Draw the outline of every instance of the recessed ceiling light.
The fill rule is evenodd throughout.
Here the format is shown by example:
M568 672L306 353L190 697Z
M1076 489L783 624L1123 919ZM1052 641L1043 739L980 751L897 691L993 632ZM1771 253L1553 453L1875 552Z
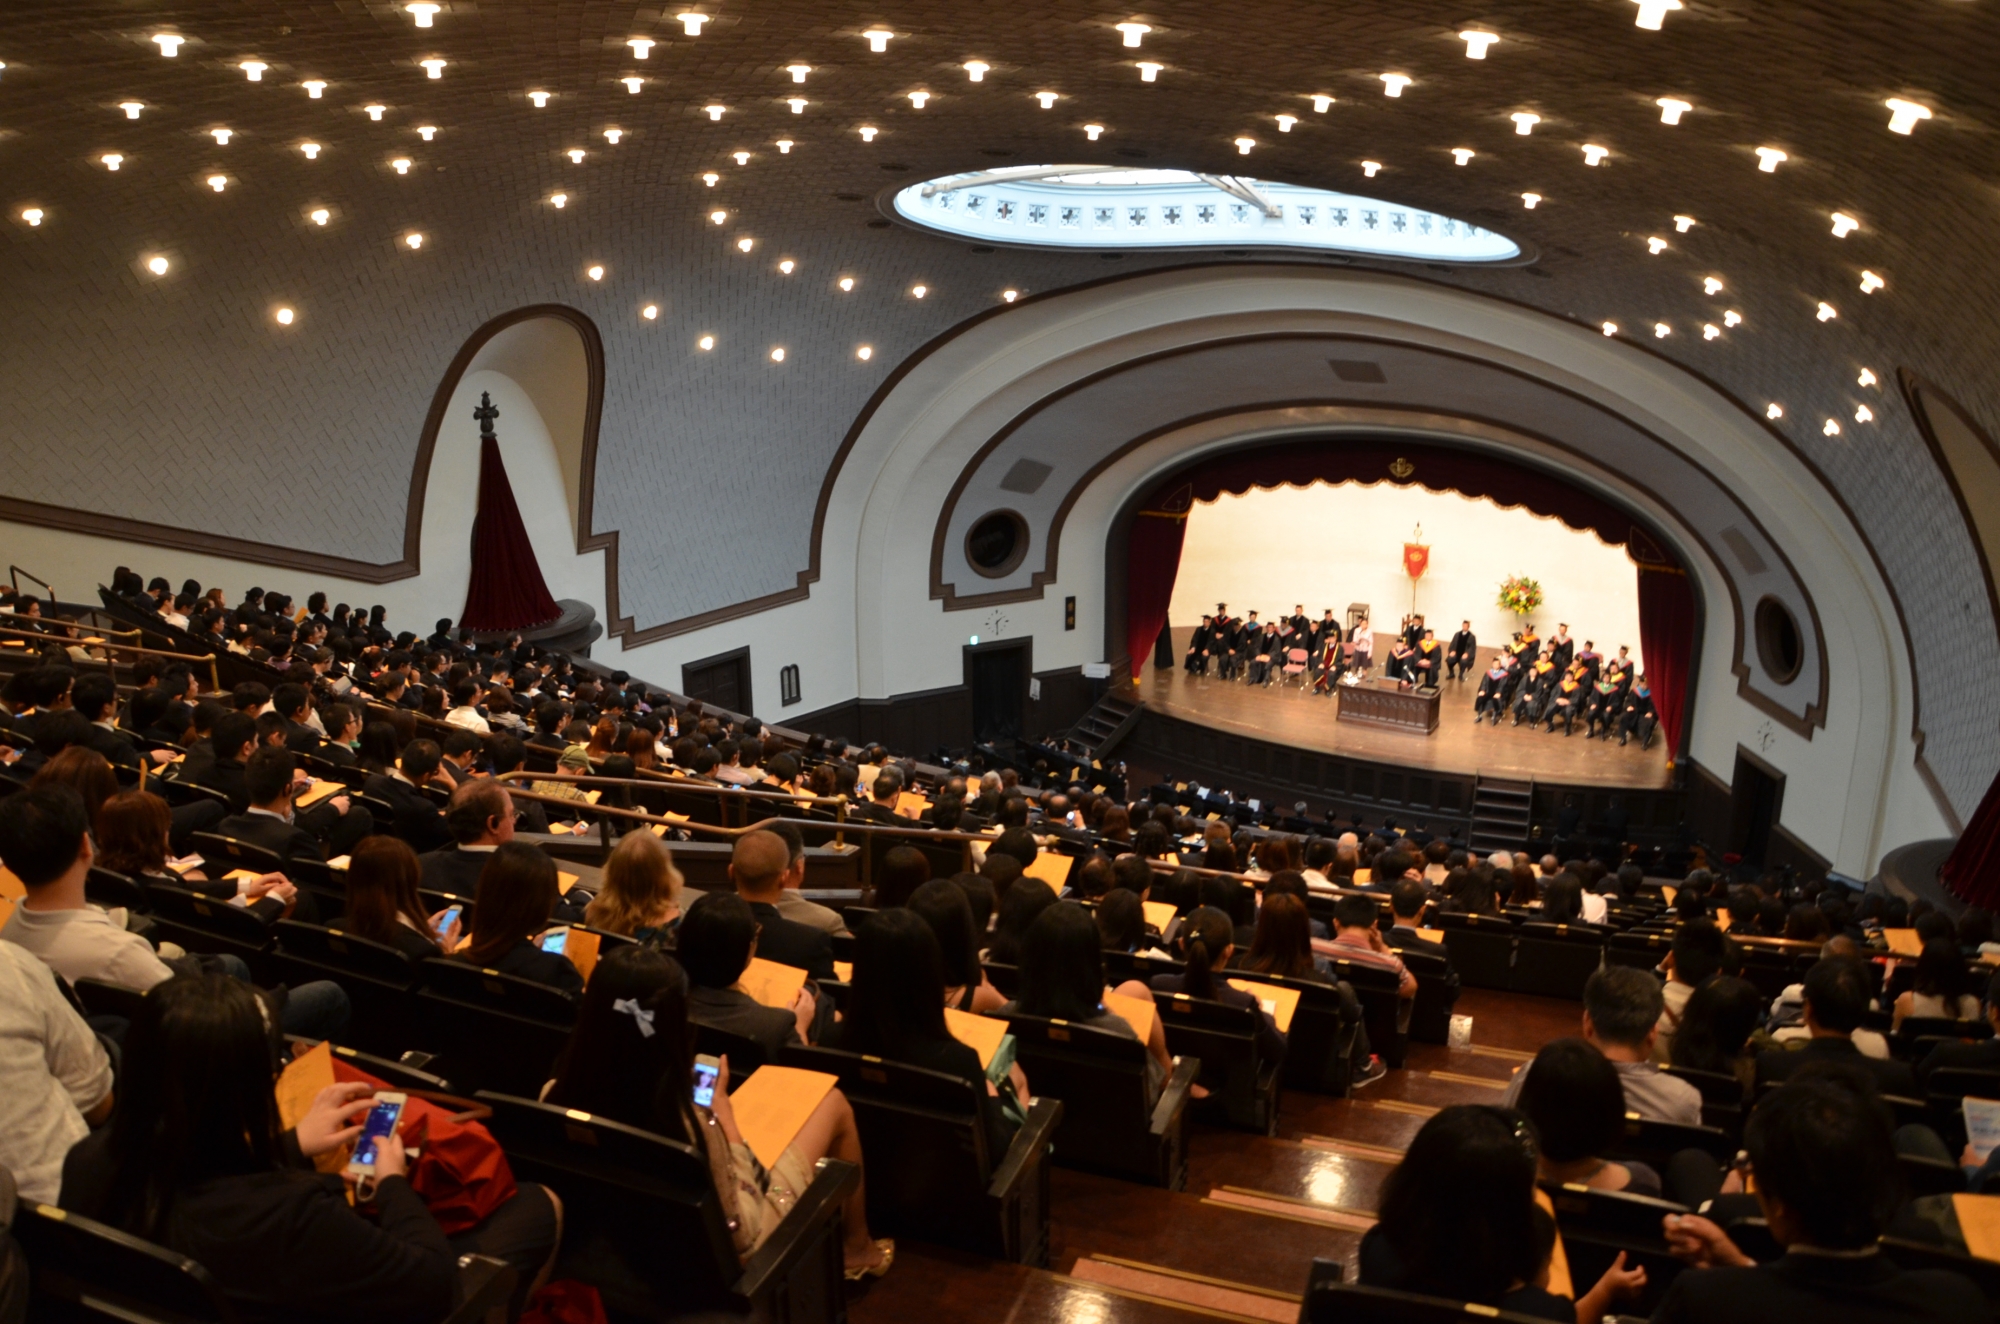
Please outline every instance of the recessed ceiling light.
M426 70L428 78L435 80L440 79L447 62L443 58L431 57L419 62L420 67Z
M648 304L643 307L641 311L641 316L648 320L653 320L657 319L659 312L658 306L654 304Z
M179 47L185 42L185 38L179 35L162 33L153 36L152 41L158 46L163 57L172 58L177 56Z
M1516 126L1516 133L1521 136L1527 136L1531 135L1533 128L1541 119L1540 115L1530 112L1516 112L1509 116Z
M1837 420L1828 417L1823 424L1823 434L1827 436L1836 436L1841 434L1841 427Z
M1323 94L1316 94L1311 97L1315 113L1326 114L1335 100L1334 96Z
M219 145L227 145L233 135L233 131L226 128L218 128L210 131L211 135Z
M731 154L739 166L743 166L747 165L750 155L747 151L737 151Z
M581 164L584 159L586 154L583 149L567 149L566 154L573 164Z
M855 353L858 360L867 361L872 358L873 350L871 346L864 344L857 347Z
M1280 114L1274 117L1280 132L1289 133L1294 125L1298 122L1298 117L1288 114Z
M1691 102L1671 97L1661 97L1655 102L1662 110L1661 118L1663 123L1670 125L1678 125L1683 115L1692 108Z
M1656 338L1666 338L1671 334L1672 328L1670 324L1663 322L1659 322L1654 324L1654 333Z
M1601 324L1602 334L1607 337L1615 337L1618 333L1619 329L1616 322L1606 321Z
M245 60L238 65L246 74L248 81L257 82L261 81L262 75L270 66L266 63L254 60Z
M1450 150L1458 166L1464 167L1476 154L1473 149L1462 147L1451 149Z
M372 104L364 107L364 111L372 121L378 122L382 120L387 108L384 104Z
M698 339L697 344L698 349L705 351L709 351L714 348L716 341L715 335L709 334L705 334Z
M157 276L165 275L169 269L169 260L163 256L156 256L149 259L146 263L147 269Z
M1890 131L1902 135L1910 135L1918 122L1932 118L1933 113L1927 106L1900 98L1890 98L1884 104L1893 112L1888 127Z
M605 274L605 268L601 265L594 264L586 269L585 273L590 280L595 281L601 281Z
M1688 232L1698 224L1695 218L1685 215L1677 215L1673 218L1677 232L1684 234Z
M640 94L645 80L637 75L624 77L619 80L626 86L629 94L636 95Z
M300 149L308 160L314 160L322 149L319 144L311 142L300 143Z
M879 132L878 129L872 126L861 126L858 131L860 136L864 142L871 143Z
M844 276L838 280L837 287L844 292L848 292L852 291L856 283L854 278L850 276Z
M685 35L692 37L698 37L701 33L701 29L709 20L709 16L698 12L688 11L675 14L676 19L682 23Z
M20 214L22 219L31 227L36 227L40 225L45 216L45 212L39 208L31 207L23 210Z
M396 158L389 163L399 176L407 174L412 164L409 158Z
M626 43L632 50L635 58L642 60L648 59L651 48L657 43L653 39L641 37L628 38Z
M928 91L912 91L907 95L914 108L922 110L930 97Z
M713 122L719 122L728 108L720 104L711 103L703 108L705 112Z
M289 307L280 307L275 310L275 320L281 325L288 326L292 324L295 319L294 310Z
M1816 319L1823 323L1836 319L1838 315L1837 309L1825 301L1820 301L1817 306Z
M891 31L880 28L872 28L861 34L870 44L872 52L881 53L886 51L888 42L894 38L896 34Z
M1868 270L1863 270L1861 274L1860 287L1861 291L1866 294L1885 287L1886 282L1879 275Z
M318 226L325 226L330 221L330 213L329 209L323 207L313 209L309 214L309 218Z
M1778 165L1788 159L1788 154L1782 150L1766 146L1760 146L1754 150L1759 159L1759 171L1766 173L1775 173Z
M807 76L812 70L812 66L802 63L796 63L783 67L792 75L792 81L797 84L803 84L806 80Z
M546 108L551 94L542 90L532 90L526 93L536 108Z
M1635 21L1635 25L1643 29L1656 31L1662 28L1664 15L1668 12L1684 8L1683 0L1633 0L1640 9Z
M738 240L736 245L743 253L749 253L753 249L755 240L746 237Z
M1115 24L1114 28L1122 34L1122 43L1125 48L1140 48L1143 36L1152 31L1151 27L1144 23L1132 21Z
M133 101L119 102L119 108L124 111L128 120L138 120L144 107L143 103Z
M206 182L215 192L220 193L224 192L227 184L227 177L219 174L207 177Z
M1383 168L1381 163L1370 160L1365 160L1361 162L1365 177L1372 178Z
M795 261L791 259L786 259L778 262L778 270L783 274L787 275L792 274L796 267Z
M436 126L425 125L427 126L420 126L416 129L423 141L429 142L433 140L437 130Z
M991 66L981 60L966 61L963 66L972 82L981 82Z
M1256 145L1256 139L1249 137L1243 136L1233 139L1234 143L1240 155L1248 155Z
M1859 222L1851 216L1841 212L1835 212L1831 214L1833 236L1837 238L1844 238L1848 234L1859 228Z
M1581 149L1584 155L1586 166L1597 167L1609 154L1609 149L1595 144L1584 144Z
M1744 318L1737 310L1726 310L1723 317L1724 325L1732 328L1742 323Z
M792 148L795 144L793 140L789 139L778 139L775 144L781 154L789 154Z
M1143 82L1151 83L1156 81L1159 74L1165 66L1157 62L1143 61L1136 64Z
M1666 249L1669 245L1665 239L1654 235L1646 240L1651 255L1657 255Z
M433 17L442 10L439 4L426 2L406 4L405 10L414 16L415 26L421 28L433 27Z
M310 99L321 99L323 93L328 84L323 80L308 80L300 84L306 90Z
M770 352L770 357L773 362L782 363L786 357L786 350L782 347L773 347Z
M1543 199L1541 195L1531 192L1525 192L1521 194L1525 209L1533 210Z
M124 158L121 154L113 153L108 153L99 158L109 171L116 172L120 167Z
M1400 97L1404 88L1412 84L1414 80L1409 76L1398 73L1386 73L1379 76L1381 81L1385 84L1385 95L1392 97Z
M1004 302L1011 303L1017 300L1020 292L1017 289L1009 288L1002 291L1001 296Z
M1088 140L1094 142L1106 131L1103 125L1094 124L1086 124L1083 128Z
M1466 54L1468 59L1483 60L1489 48L1500 40L1497 34L1477 29L1469 29L1458 32L1458 37L1467 44Z
M1032 94L1040 103L1042 109L1047 110L1053 107L1060 94L1044 90Z
M1724 287L1724 282L1716 277L1711 276L1704 278L1703 285L1705 294L1711 297L1721 292Z
M1870 408L1864 404L1857 407L1854 416L1855 423L1868 423L1873 421L1875 416Z
M557 209L561 209L565 208L568 200L568 195L562 192L558 192L551 195L549 200L552 206Z
M918 284L911 287L910 294L917 299L921 299L925 297L928 292L928 287L922 284Z
M701 177L706 186L713 188L719 181L720 177L718 173L712 171L704 173Z
M802 114L808 103L807 99L802 97L793 97L785 99L793 114Z
M1705 323L1702 330L1704 340L1712 340L1719 337L1722 333L1720 329L1711 323Z
M404 239L406 246L413 250L421 249L425 238L421 233L413 232L406 235Z
M714 225L721 225L726 221L728 212L719 209L709 213L709 218Z
M1777 402L1771 402L1765 411L1767 419L1776 420L1783 417L1783 409Z
M1864 366L1861 370L1857 379L1858 385L1865 387L1875 387L1878 383L1877 375L1870 369Z
M623 132L622 129L614 127L603 130L603 135L609 144L616 145L621 141Z

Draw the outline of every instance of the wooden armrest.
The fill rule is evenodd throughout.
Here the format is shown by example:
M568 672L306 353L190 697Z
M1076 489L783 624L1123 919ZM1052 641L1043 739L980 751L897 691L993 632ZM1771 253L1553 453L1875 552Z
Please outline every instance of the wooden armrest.
M1191 1088L1199 1076L1201 1066L1199 1058L1183 1057L1178 1062L1153 1112L1150 1129L1153 1135L1164 1135L1176 1124L1188 1101Z
M459 1287L460 1303L446 1319L444 1324L476 1324L493 1311L506 1306L517 1284L518 1273L504 1261L470 1253L459 1260Z
M1062 1101L1037 1097L1032 1102L1026 1119L1015 1135L1008 1151L992 1178L988 1192L990 1198L1003 1200L1012 1194L1035 1164L1045 1157L1063 1113Z
M781 1279L809 1250L820 1225L838 1216L842 1204L862 1178L859 1166L834 1159L823 1159L812 1184L765 1242L744 1263L743 1272L734 1289L743 1300L755 1300L765 1288Z

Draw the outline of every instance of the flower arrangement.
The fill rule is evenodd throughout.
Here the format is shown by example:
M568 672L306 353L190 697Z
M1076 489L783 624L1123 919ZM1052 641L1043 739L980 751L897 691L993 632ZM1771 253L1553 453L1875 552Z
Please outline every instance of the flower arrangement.
M1538 581L1524 576L1511 576L1501 583L1497 601L1501 607L1523 616L1537 610L1543 602L1543 591Z

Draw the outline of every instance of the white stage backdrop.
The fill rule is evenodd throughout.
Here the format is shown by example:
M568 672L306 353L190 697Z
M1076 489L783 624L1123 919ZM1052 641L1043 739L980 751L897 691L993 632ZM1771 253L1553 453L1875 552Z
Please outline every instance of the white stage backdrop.
M1533 617L1544 640L1564 621L1578 641L1590 639L1608 656L1622 643L1640 658L1635 568L1622 548L1523 509L1506 510L1489 500L1396 485L1317 484L1256 490L1197 504L1190 516L1169 618L1176 629L1191 627L1222 601L1239 617L1254 607L1267 620L1302 601L1314 621L1329 607L1341 618L1351 603L1369 604L1377 632L1393 632L1411 605L1411 584L1401 567L1404 541L1422 541L1431 547L1429 571L1415 586L1415 607L1444 641L1469 617L1484 659L1519 627L1513 614L1497 606L1498 585L1511 574L1540 580L1545 604Z

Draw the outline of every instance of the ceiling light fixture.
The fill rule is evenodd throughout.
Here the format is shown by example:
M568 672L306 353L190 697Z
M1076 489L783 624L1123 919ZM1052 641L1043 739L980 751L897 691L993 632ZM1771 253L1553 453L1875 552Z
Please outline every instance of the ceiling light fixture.
M1766 173L1775 173L1778 165L1788 159L1788 154L1782 150L1770 147L1757 147L1754 152L1759 158L1759 171Z
M682 23L685 35L692 37L699 37L703 26L709 21L709 16L698 12L689 11L675 14L676 19Z
M225 191L227 183L227 176L217 174L207 177L206 182L215 192L220 193Z
M1233 139L1234 143L1240 155L1248 155L1256 145L1256 139L1249 137L1243 136Z
M770 352L770 358L773 362L782 363L786 357L786 350L782 347L773 347Z
M590 280L595 281L601 281L605 273L605 268L601 265L593 265L586 269L585 273Z
M1127 48L1139 48L1144 35L1153 31L1149 24L1133 21L1115 24L1114 28L1122 34L1122 45Z
M172 58L177 57L179 47L187 40L179 35L162 33L153 36L152 41L158 46L163 57ZM1904 133L1908 130L1899 130Z
M1609 149L1595 144L1584 144L1581 149L1584 155L1586 166L1597 167L1609 154Z
M1863 270L1861 274L1860 289L1865 294L1869 294L1879 289L1884 288L1886 283L1883 278L1869 270Z
M726 211L718 209L709 213L709 218L713 224L720 226L725 223L728 214Z
M1654 324L1654 333L1656 338L1666 338L1671 334L1672 328L1669 323L1662 322Z
M915 109L922 110L931 95L926 91L915 91L908 94L908 98Z
M389 163L399 175L407 174L412 164L411 160L407 158L396 158Z
M801 63L795 63L784 67L786 71L790 73L795 84L803 84L806 80L807 76L812 70L812 66Z
M619 80L626 86L629 94L636 95L640 94L645 80L639 76L625 76Z
M128 120L138 120L144 107L143 103L132 101L119 103L119 108L124 111Z
M922 284L918 284L911 287L910 292L912 296L918 299L924 298L928 292L928 287Z
M1878 383L1878 379L1871 369L1864 366L1861 370L1857 379L1858 385L1865 387L1875 387Z
M280 307L275 310L275 319L280 325L287 326L291 325L295 318L294 310L288 307Z
M1458 37L1467 44L1466 58L1477 60L1485 59L1489 48L1500 40L1497 34L1477 29L1469 29L1458 32Z
M1602 334L1607 338L1616 336L1619 330L1618 325L1614 322L1606 321L1601 324Z
M731 154L733 158L739 166L746 166L748 162L750 155L747 151L736 151Z
M433 17L441 11L441 6L435 3L409 3L404 7L414 18L415 26L422 28L433 27Z
M1002 299L1009 304L1017 300L1019 296L1019 291L1011 288L1002 291Z
M1870 408L1864 404L1857 407L1854 416L1855 423L1868 423L1873 421L1875 416Z
M1774 420L1782 418L1784 412L1781 406L1777 402L1772 402L1767 405L1765 413L1767 419Z
M1718 338L1722 333L1720 329L1710 322L1703 325L1703 336L1704 340L1712 340Z
M856 284L855 279L850 276L843 276L837 283L837 287L844 292L851 292Z
M435 80L440 79L447 62L441 58L431 57L417 63L426 70L428 78Z
M1414 80L1409 76L1398 73L1386 73L1378 76L1385 85L1385 95L1392 98L1401 96L1404 88L1412 84Z
M872 28L861 34L870 43L871 49L874 53L884 53L887 48L888 42L896 36L892 31L880 28Z
M1743 323L1743 318L1739 311L1733 310L1725 310L1723 318L1725 327L1732 328Z
M878 128L871 126L861 126L858 130L859 135L865 143L872 143L879 132Z
M1662 122L1669 125L1678 125L1683 115L1692 108L1691 102L1671 97L1661 97L1655 102L1662 110L1661 118Z
M649 52L656 42L650 38L638 37L628 38L626 44L631 48L636 59L644 60L649 58Z
M122 155L115 153L106 153L100 159L109 171L116 172L124 159Z
M170 265L168 259L163 256L156 256L149 259L145 264L147 269L157 276L162 276L166 274Z
M1156 81L1159 73L1164 69L1164 65L1154 62L1138 62L1136 66L1139 70L1143 82L1151 83Z
M413 232L406 235L404 239L406 246L412 250L418 250L423 246L424 236L420 233Z
M21 218L31 227L38 227L46 215L42 209L30 207L25 209L21 213Z
M1684 7L1683 0L1632 0L1639 6L1639 12L1635 20L1635 25L1645 30L1656 31L1662 29L1664 16L1667 12L1679 10Z
M237 66L244 71L249 81L254 82L260 82L263 74L270 66L266 63L254 60L245 60Z
M551 94L542 90L533 90L526 93L536 108L546 108Z
M605 129L602 134L611 145L616 145L622 140L623 130L615 127Z
M1060 94L1052 91L1041 91L1032 94L1040 103L1042 109L1047 110L1053 107Z
M1694 217L1678 214L1673 218L1677 232L1684 234L1688 232L1698 224Z
M1086 124L1083 128L1088 140L1094 142L1105 132L1105 125L1094 124Z
M1830 437L1839 435L1841 431L1840 423L1829 417L1823 424L1823 434Z
M1833 306L1823 300L1818 303L1816 316L1817 320L1823 323L1833 320L1838 317L1838 312Z
M736 245L741 252L748 253L752 251L755 241L750 238L746 237L738 240Z
M313 209L309 214L309 218L318 226L325 226L330 219L330 211L324 207Z
M565 208L568 200L568 195L562 192L558 192L551 195L549 200L552 206L557 209L561 209Z
M802 114L808 103L807 99L802 97L792 97L786 99L793 114Z
M647 304L641 310L641 316L647 320L653 320L657 319L659 312L657 304Z
M796 264L793 260L788 258L779 262L778 269L781 274L790 275L795 270Z
M567 150L566 154L573 164L581 164L585 156L585 150L572 148Z
M1669 245L1664 238L1653 236L1646 240L1651 255L1657 255L1666 249Z
M1533 210L1543 199L1541 195L1531 192L1525 192L1521 194L1525 209Z
M1462 147L1450 149L1457 165L1461 167L1465 166L1476 154L1473 149Z
M1298 117L1288 114L1280 114L1274 117L1280 132L1289 133L1294 125L1298 122Z
M709 351L713 349L716 343L715 338L712 334L705 334L698 339L697 344L698 349L705 351Z
M715 172L705 172L701 177L706 186L712 188L719 182L720 176Z
M1884 104L1893 112L1888 126L1889 130L1900 135L1910 135L1918 122L1931 119L1934 113L1927 106L1900 98L1890 98Z
M226 128L218 128L210 131L211 135L219 145L227 145L233 135L233 131Z
M704 112L708 115L712 122L719 122L728 109L724 106L712 103L704 107Z
M1313 108L1316 113L1326 114L1335 100L1334 96L1323 94L1316 94L1312 96Z
M781 154L789 154L792 148L795 144L793 140L789 139L778 139L775 144Z
M864 344L857 347L855 353L858 360L867 361L872 358L873 350L871 346Z
M307 80L300 84L307 92L310 99L321 99L323 93L328 84L322 80Z
M1721 292L1724 288L1724 282L1716 277L1710 276L1703 279L1703 286L1705 294L1711 297Z
M969 80L976 83L983 81L984 75L990 70L991 66L984 62L978 60L966 61L962 66L969 76Z
M1366 178L1373 178L1383 167L1381 163L1370 160L1363 160L1361 164Z
M314 160L322 149L319 144L311 142L300 143L300 149L308 160Z
M434 140L435 135L438 131L436 126L428 125L420 126L416 129L423 141L430 142Z
M1530 136L1535 125L1540 122L1541 118L1538 114L1527 112L1517 112L1512 114L1510 118L1516 126L1515 130L1518 136Z
M380 104L372 104L364 107L364 111L372 121L380 122L385 114L387 107Z

